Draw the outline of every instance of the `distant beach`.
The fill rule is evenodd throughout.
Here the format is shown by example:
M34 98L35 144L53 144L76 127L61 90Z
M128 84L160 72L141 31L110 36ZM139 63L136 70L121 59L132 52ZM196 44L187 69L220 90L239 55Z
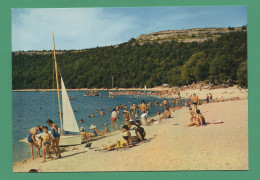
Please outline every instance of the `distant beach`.
M204 115L206 120L210 124L200 127L184 127L189 121L188 108L184 107L179 110L171 111L172 118L162 120L161 124L153 124L149 126L143 126L147 134L146 138L147 140L132 147L113 151L101 151L103 145L108 145L121 139L121 134L118 130L107 134L97 140L93 140L91 148L85 148L85 144L62 148L62 159L49 160L45 163L41 163L42 159L26 160L18 162L13 164L13 172L27 172L31 169L39 169L40 172L69 172L92 171L157 171L180 170L248 170L248 94L247 90L236 87L230 87L211 90L205 89L201 91L198 89L181 91L181 97L186 98L195 92L203 100L208 93L213 93L213 99L222 97L226 100L224 102L212 103L199 105L198 107ZM219 120L223 122L219 124L211 124ZM135 135L133 129L130 134ZM148 121L152 119L154 117L149 117ZM241 100L236 100L237 96Z

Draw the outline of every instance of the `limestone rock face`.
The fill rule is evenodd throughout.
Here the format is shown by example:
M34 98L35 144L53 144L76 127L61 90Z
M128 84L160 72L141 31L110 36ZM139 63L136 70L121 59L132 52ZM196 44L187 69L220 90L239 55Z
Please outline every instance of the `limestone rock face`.
M142 44L146 42L158 41L159 43L165 41L178 40L176 41L183 42L202 42L210 39L214 40L219 37L220 37L221 34L226 33L238 31L242 31L246 31L246 28L243 30L242 27L236 27L232 28L198 28L182 30L170 30L157 32L146 34L144 34L136 38L137 41Z

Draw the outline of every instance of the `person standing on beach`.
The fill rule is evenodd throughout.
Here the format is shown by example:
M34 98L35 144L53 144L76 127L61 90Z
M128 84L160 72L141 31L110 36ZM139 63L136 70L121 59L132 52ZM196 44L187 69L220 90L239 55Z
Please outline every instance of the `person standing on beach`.
M52 159L53 159L51 155L50 154L50 150L49 148L50 144L50 140L51 138L49 133L48 132L48 127L45 126L43 129L44 131L44 133L41 137L41 138L43 141L43 162L46 162L46 154L48 154L49 158Z
M212 102L213 97L211 93L210 92L209 100L210 98L210 102Z
M61 158L61 154L59 146L60 138L60 134L58 132L58 126L55 124L54 124L52 120L49 119L48 118L47 123L51 128L52 135L54 139L53 144L52 146L55 146L51 149L55 149L53 148L56 147L57 151L58 151L56 155L57 158Z
M147 113L148 108L147 107L144 101L143 100L139 106L140 111L140 115L141 115L145 113Z
M192 98L193 106L193 110L197 110L197 107L199 103L199 100L198 95L197 97L195 93L194 93Z
M168 103L166 99L165 98L163 102L164 108L164 109L168 108Z
M39 144L38 144L35 138L36 135L38 131L41 131L42 133L43 127L41 126L37 126L39 127L34 127L29 130L29 134L28 134L27 138L30 148L31 156L33 160L34 158L33 147L34 145L37 149L37 154L39 158L40 156L41 141Z
M206 100L208 104L209 102L209 95L207 93Z
M118 129L117 123L118 119L118 116L115 108L114 108L111 114L111 128L113 132L113 125L114 123L117 129Z
M170 101L172 103L172 107L174 107L175 102L173 97Z

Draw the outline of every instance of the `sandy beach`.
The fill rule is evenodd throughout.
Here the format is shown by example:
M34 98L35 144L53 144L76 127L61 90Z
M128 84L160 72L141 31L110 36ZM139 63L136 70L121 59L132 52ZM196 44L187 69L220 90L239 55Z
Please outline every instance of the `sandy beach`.
M216 120L221 120L225 123L217 124L210 124L200 127L184 127L189 121L188 108L185 107L172 113L172 118L162 121L161 124L153 124L149 126L143 126L147 134L146 141L130 148L111 151L100 151L103 145L109 145L121 139L122 137L121 133L117 132L108 133L107 137L92 141L92 148L85 148L85 144L71 147L66 147L66 149L62 154L63 158L52 160L47 159L47 162L41 163L42 159L27 160L19 162L13 164L13 172L27 172L31 169L38 169L42 172L65 172L100 171L167 171L190 170L248 170L248 109L247 90L240 91L236 88L229 88L227 89L205 90L201 91L197 90L190 90L181 92L182 97L188 96L192 93L197 93L201 99L204 99L207 93L213 93L213 98L222 96L226 99L232 97L240 97L241 100L204 104L198 107L204 115L207 123ZM130 133L135 136L134 131Z

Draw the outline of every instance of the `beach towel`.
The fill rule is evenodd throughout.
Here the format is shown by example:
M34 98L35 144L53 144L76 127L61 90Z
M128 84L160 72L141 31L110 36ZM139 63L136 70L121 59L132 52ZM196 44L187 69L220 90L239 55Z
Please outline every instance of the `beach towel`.
M210 123L213 124L218 124L225 123L221 120L214 120Z

